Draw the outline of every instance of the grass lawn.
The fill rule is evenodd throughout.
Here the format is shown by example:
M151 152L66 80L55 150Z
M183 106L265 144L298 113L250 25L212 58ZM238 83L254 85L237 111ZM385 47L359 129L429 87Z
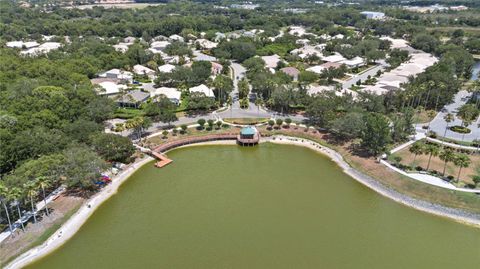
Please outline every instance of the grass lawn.
M429 155L418 155L415 159L415 155L409 152L409 147L402 150L391 155L390 158L392 161L395 156L400 156L402 159L401 163L405 165L413 167L420 166L425 170L428 164ZM471 162L470 166L467 168L462 168L460 178L460 182L467 184L473 184L472 177L477 174L480 168L480 155L476 154L472 154L474 155L469 155ZM436 171L442 174L444 163L439 157L432 156L429 169L431 171ZM448 163L445 171L445 176L451 175L456 179L458 174L459 168L452 163Z
M233 124L246 125L253 125L261 123L265 123L270 119L264 118L227 118L223 119L225 122Z
M144 116L144 114L143 110L139 109L129 108L117 108L117 109L114 113L114 118L128 119L133 118L137 116Z
M413 117L413 122L416 123L427 123L431 121L436 115L438 113L433 110L420 110L420 113L417 108Z

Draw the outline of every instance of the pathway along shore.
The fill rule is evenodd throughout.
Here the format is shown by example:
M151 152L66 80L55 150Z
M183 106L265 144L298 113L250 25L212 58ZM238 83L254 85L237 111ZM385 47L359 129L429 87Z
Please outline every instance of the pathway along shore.
M263 138L262 142L269 142L277 144L286 144L306 147L328 156L338 165L342 168L345 173L357 181L380 194L397 202L418 210L439 216L449 218L458 222L480 228L480 214L474 214L458 209L450 208L413 198L386 187L371 177L364 174L356 170L349 165L338 152L307 139L279 135L268 138ZM93 197L59 229L46 241L41 245L30 250L18 257L4 268L9 269L14 269L21 268L49 254L60 247L72 237L88 219L99 206L118 191L119 186L125 181L138 169L153 160L151 157L147 157L134 164L98 194ZM204 145L236 145L235 141L211 141L192 144L184 145L177 148Z

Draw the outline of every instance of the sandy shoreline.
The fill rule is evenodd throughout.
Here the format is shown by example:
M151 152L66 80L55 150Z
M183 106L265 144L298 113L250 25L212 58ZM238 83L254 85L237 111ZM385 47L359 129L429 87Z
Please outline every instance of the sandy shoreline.
M329 157L342 168L345 173L360 183L380 194L397 202L412 208L425 212L454 220L458 222L480 228L480 215L478 214L471 213L458 209L450 208L418 199L413 198L398 192L383 185L373 178L358 171L345 162L341 154L329 148L307 139L284 136L274 136L268 141L272 143L294 145L306 147L328 156Z
M346 163L341 155L337 152L329 148L307 139L285 136L281 135L265 139L261 142L269 142L277 144L286 144L306 147L318 152L326 155L342 168L344 172L355 180L380 194L397 202L418 210L439 216L448 218L456 221L462 223L476 227L480 227L480 215L471 213L457 209L450 208L413 198L386 187L374 179L356 170ZM150 157L146 157L133 165L119 175L117 179L83 205L69 220L48 239L41 245L26 252L17 258L4 268L11 269L21 268L49 254L60 247L72 237L88 219L98 207L112 196L117 193L119 187L124 182L138 169L154 159ZM186 147L208 145L235 145L237 141L214 141L204 142L186 145L169 150L169 151Z
M112 196L117 193L119 187L124 182L137 170L154 159L150 157L146 157L141 160L133 164L127 169L113 179L111 184L108 185L101 191L88 200L78 211L41 245L31 249L19 256L5 267L7 269L21 268L49 254L61 246L76 234L80 227L84 224L97 208Z

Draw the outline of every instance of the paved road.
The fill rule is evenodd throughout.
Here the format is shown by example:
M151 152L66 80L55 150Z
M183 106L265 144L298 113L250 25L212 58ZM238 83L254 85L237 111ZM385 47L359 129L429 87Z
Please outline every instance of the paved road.
M430 123L430 130L434 131L440 136L444 136L447 123L444 119L444 116L449 112L455 115L459 107L466 103L471 96L471 94L466 91L461 91L454 96L454 102L450 104L445 106L436 116ZM480 124L480 117L479 119L467 127L473 131L469 134L464 135L451 131L447 131L446 136L448 138L457 140L462 141L462 137L464 141L472 141L480 138L480 129L477 124ZM455 116L455 120L448 125L450 126L457 125L461 125L462 121Z
M379 70L383 70L389 65L383 60L378 60L378 65L360 74L353 77L349 80L342 83L342 88L344 89L348 89L353 85L355 85L358 80L364 81L367 80L368 76L374 77L377 73Z

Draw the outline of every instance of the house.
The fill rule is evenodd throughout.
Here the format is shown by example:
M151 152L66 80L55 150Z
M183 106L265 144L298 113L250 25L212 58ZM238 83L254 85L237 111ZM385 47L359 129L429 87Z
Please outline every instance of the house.
M57 42L46 42L36 47L33 47L31 48L20 52L21 55L28 56L37 56L43 54L49 53L50 51L55 50L61 47L62 45L61 43Z
M102 95L109 96L116 95L123 91L123 90L127 89L127 86L126 85L118 84L114 82L108 81L98 83L99 87L97 91L98 95Z
M323 71L327 69L328 68L326 68L321 65L315 65L317 66L313 66L306 69L306 71L313 72L317 74L321 74Z
M116 100L118 105L122 107L130 107L137 108L150 97L149 93L138 90L134 90L124 94L126 95L119 96L117 100Z
M356 68L365 65L366 63L364 59L358 56L355 57L349 60L348 59L340 62L341 64L345 64L348 68Z
M138 75L144 75L150 77L150 78L154 76L155 75L155 71L149 68L138 64L133 67L133 73L137 74Z
M189 91L191 93L196 92L203 93L206 97L215 98L215 96L212 89L208 88L206 85L202 84L201 85L194 87L190 88Z
M12 41L6 43L6 46L10 48L24 48L28 49L39 46L39 43L35 41L29 41L25 42L21 41Z
M213 76L215 76L219 74L223 71L223 66L220 64L216 62L211 62L211 72Z
M118 69L113 69L106 71L106 72L99 75L99 77L115 79L126 81L126 82L131 83L133 80L133 75L131 72L125 71Z
M342 34L338 34L334 36L333 35L332 39L343 39L345 36Z
M218 42L222 40L227 38L225 34L220 32L216 32L215 35L214 41L217 42Z
M385 14L381 12L366 11L362 11L364 12L359 13L364 16L368 19L378 19L376 20L383 19L385 16Z
M296 39L296 44L303 45L305 45L309 43L311 41L308 39L298 39L297 41Z
M305 45L304 47L292 50L290 53L291 54L296 55L302 59L304 59L310 56L315 55L320 58L324 56L323 55L321 52L321 46L320 48L317 46Z
M129 37L124 38L123 42L127 44L131 44L135 43L136 39L137 38L133 37L129 36Z
M331 62L327 62L321 65L325 70L326 70L331 68L336 69L342 66L342 64L341 63Z
M164 50L167 46L171 44L169 41L155 41L150 44L150 49L148 49L154 53L159 53Z
M307 33L306 32L306 31L304 27L300 26L290 26L289 29L289 34L292 35L301 37L302 36Z
M130 44L126 43L118 43L120 44L113 45L113 47L116 51L124 53L128 51L129 47Z
M181 101L181 91L180 91L175 88L163 87L159 87L161 88L157 88L150 92L150 97L154 97L162 95L166 97L173 103L177 105L179 105Z
M209 50L217 47L218 45L218 43L210 41L206 39L199 39L194 42L198 45L203 49Z
M261 57L264 62L265 62L267 68L274 69L277 67L279 62L283 60L276 54L273 55L267 56L263 56Z
M174 35L169 36L169 39L173 41L182 42L184 42L184 38L181 36L176 34L172 34Z
M326 62L340 62L346 60L346 58L344 58L341 54L337 53L334 54L329 56L326 56L322 57L322 60Z
M164 73L169 73L173 72L173 70L177 67L171 64L165 64L163 65L158 67L158 71Z
M297 81L299 76L300 72L297 68L293 67L286 67L281 69L280 70L280 71L288 75L293 78L294 81Z

